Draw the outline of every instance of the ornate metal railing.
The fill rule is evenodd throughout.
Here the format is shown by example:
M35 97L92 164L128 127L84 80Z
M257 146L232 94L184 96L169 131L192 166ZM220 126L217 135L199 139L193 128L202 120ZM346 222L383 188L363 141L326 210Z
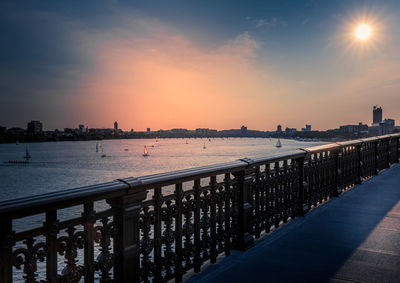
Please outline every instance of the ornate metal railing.
M252 245L254 239L297 216L303 216L312 208L370 177L399 160L399 133L372 138L332 144L298 150L279 156L251 160L246 158L233 162L135 178L122 179L108 183L0 202L0 240L1 244L0 263L0 282L24 281L29 282L94 282L139 282L175 280L180 282L184 273L192 269L197 273L205 261L216 262L217 256L223 253L228 256L232 249L243 250Z

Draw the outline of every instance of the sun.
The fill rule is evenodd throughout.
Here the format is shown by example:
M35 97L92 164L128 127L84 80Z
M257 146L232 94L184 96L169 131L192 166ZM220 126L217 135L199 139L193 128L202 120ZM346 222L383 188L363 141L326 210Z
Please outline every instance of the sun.
M357 26L355 30L355 35L358 39L363 40L368 39L370 37L371 33L371 27L369 25L365 24L361 24Z

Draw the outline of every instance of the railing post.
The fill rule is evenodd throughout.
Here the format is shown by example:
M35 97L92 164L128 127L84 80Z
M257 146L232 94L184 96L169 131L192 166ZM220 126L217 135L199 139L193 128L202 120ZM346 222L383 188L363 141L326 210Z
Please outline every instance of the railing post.
M46 278L49 283L53 282L57 282L58 278L57 273L57 236L58 230L57 211L53 210L46 212L46 220L44 224L45 230L47 250L46 253Z
M114 221L117 232L114 241L114 251L115 255L114 272L114 282L140 282L140 270L139 266L140 260L140 236L139 217L141 206L141 202L147 197L147 191L142 189L135 192L128 192L125 196L106 200L115 211L114 217ZM132 188L131 190L133 191L136 189Z
M390 166L390 139L392 138L387 138L386 141L386 157L385 168L389 168Z
M400 155L399 150L399 141L400 137L398 135L396 138L396 163L400 162L399 161L399 153Z
M374 164L374 170L373 175L377 175L379 172L379 159L378 144L379 140L375 140L377 141L374 141L374 155L375 159Z
M298 186L297 209L297 215L302 217L305 215L304 206L304 202L305 198L304 193L305 184L304 175L304 164L305 158L304 156L295 160L297 169L298 171L299 182Z
M236 207L238 215L238 227L235 229L237 233L236 238L236 242L234 248L240 250L245 250L254 244L254 239L252 235L251 219L252 215L252 200L251 189L252 175L255 171L251 164L254 162L248 158L240 160L249 164L247 168L243 170L237 172L233 174L235 178L236 186L236 192L234 192L238 194L238 202Z
M338 197L339 195L340 178L342 173L340 168L339 157L340 146L338 146L338 148L332 151L332 153L334 157L335 168L334 173L335 173L334 178L335 182L334 183L332 195L332 197Z
M361 184L362 182L362 164L363 166L362 157L362 144L358 144L357 146L356 144L357 156L357 175L355 181L356 184Z
M0 226L1 224L0 235L0 243L1 247L0 258L0 282L5 283L10 283L13 281L12 274L12 248L13 244L12 221L11 219L1 219Z

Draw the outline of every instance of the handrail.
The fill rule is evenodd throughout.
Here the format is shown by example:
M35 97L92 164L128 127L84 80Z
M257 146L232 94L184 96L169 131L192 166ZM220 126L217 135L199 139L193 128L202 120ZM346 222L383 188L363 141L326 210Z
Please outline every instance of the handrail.
M220 253L230 254L231 249L243 250L252 245L254 238L260 237L262 231L269 232L272 226L278 227L292 218L305 215L310 209L375 175L392 164L399 162L400 144L400 133L376 137L335 143L295 150L279 155L255 159L243 158L236 161L143 176L120 179L105 183L10 200L0 202L0 282L13 282L13 269L24 267L23 272L26 280L34 281L40 272L46 273L47 282L64 281L78 282L83 276L86 282L94 282L97 269L103 281L112 280L110 270L114 267L113 280L117 282L163 281L173 279L180 282L184 273L191 269L199 273L202 263L209 259L213 264ZM16 232L14 227L14 220L26 216L36 216L45 212L46 221L39 227ZM77 205L83 206L82 216L60 221L56 215L63 208L71 208ZM108 205L101 211L95 211L94 202L105 200ZM65 266L62 273L58 274L59 256L65 257ZM36 261L46 260L46 270L38 270ZM94 241L99 242L100 248L94 246ZM77 258L82 253L82 259ZM190 184L190 188L183 184Z

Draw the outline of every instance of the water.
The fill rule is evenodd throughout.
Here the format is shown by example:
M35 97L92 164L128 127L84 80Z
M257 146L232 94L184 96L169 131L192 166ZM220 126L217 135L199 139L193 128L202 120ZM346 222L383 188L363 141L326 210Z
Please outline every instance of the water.
M96 154L96 141L60 142L32 143L15 145L16 144L0 144L0 200L4 200L39 194L88 185L96 184L132 176L139 176L225 162L231 161L246 157L250 158L272 156L302 147L308 147L321 144L321 142L301 142L290 140L282 140L282 148L275 148L276 139L246 138L220 138L216 139L179 139L115 140L106 140L97 142L102 145ZM7 160L22 160L27 146L32 157L29 164L9 164ZM150 156L142 157L144 145L148 148ZM102 150L107 157L101 158ZM202 149L204 144L207 149ZM128 147L128 151L123 150Z

